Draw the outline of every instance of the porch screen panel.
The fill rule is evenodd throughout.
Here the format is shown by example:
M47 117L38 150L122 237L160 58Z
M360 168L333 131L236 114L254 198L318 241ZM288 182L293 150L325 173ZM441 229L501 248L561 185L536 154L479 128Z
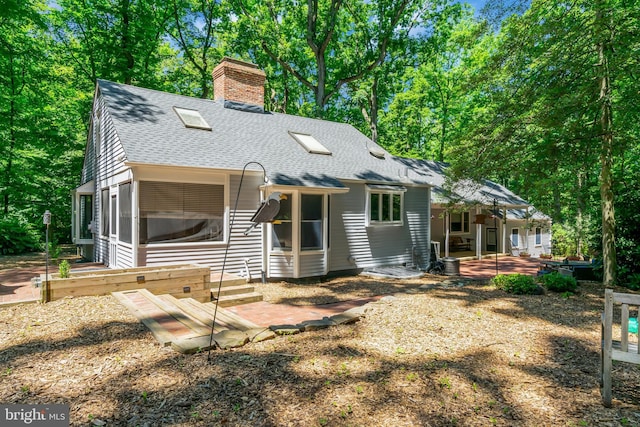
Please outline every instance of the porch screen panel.
M108 237L109 233L110 226L109 221L109 201L110 203L109 188L101 190L101 208L100 206L101 212L101 236Z
M119 185L119 240L123 242L130 243L132 242L132 210L131 187L131 182Z
M218 185L141 181L140 186L140 243L169 243L223 241L224 236L224 185Z

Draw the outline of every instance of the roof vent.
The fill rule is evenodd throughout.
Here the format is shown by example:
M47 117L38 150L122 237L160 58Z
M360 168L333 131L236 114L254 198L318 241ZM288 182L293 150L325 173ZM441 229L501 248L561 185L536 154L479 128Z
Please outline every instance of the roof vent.
M331 155L333 153L329 150L313 137L312 135L293 132L289 131L289 134L302 146L310 153L317 154Z

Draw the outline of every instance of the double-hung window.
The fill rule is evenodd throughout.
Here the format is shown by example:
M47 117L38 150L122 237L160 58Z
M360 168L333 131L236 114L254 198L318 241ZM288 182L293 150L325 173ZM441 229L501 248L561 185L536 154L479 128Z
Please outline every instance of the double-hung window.
M272 233L272 249L276 249L286 251L291 251L293 246L293 239L292 206L293 198L291 193L281 195L280 205L280 209L273 222Z
M454 212L450 213L450 231L453 233L458 233L462 234L469 233L470 227L470 215L468 210L463 212Z
M301 194L301 220L300 224L301 228L300 232L301 236L301 250L318 250L323 249L323 195Z
M541 229L540 227L536 227L535 230L535 245L537 246L541 246L542 244L542 239L541 241L542 234Z
M367 217L369 225L402 225L404 193L407 190L403 187L397 186L371 185L368 186L368 213Z

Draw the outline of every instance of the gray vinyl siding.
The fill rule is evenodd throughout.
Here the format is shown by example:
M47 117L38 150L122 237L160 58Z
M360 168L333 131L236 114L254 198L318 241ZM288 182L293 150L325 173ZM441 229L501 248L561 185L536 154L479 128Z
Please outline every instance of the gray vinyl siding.
M418 253L424 262L428 262L429 240L429 190L425 187L409 187L404 196L404 224L400 226L378 226L366 227L366 192L364 184L351 184L349 193L331 196L331 257L330 270L335 271L388 265L413 264L413 252ZM427 265L421 261L421 269Z
M258 186L262 183L261 179L253 177L245 177L244 179L232 230L226 262L224 260L226 247L225 243L197 244L177 244L169 246L160 246L148 245L144 247L140 247L138 253L140 266L154 265L172 263L196 263L208 266L215 271L221 271L224 262L226 272L236 274L245 274L245 258L248 262L250 271L253 278L259 278L262 266L261 227L257 227L246 237L243 233L251 223L250 220L259 205L259 195ZM230 180L229 196L230 202L230 212L234 208L240 177L232 176ZM232 212L229 221L234 217Z
M94 105L92 135L87 152L91 155L92 161L85 160L85 167L83 179L88 178L95 179L94 211L94 221L96 233L94 235L94 261L104 263L112 268L121 267L125 268L133 266L133 253L131 248L119 248L116 256L110 259L117 259L117 265L109 265L110 253L109 241L100 236L101 225L101 192L109 178L127 169L124 163L125 156L123 147L119 139L108 111L105 107L102 96L98 96ZM98 110L100 111L100 123L97 127L95 122ZM96 142L100 137L101 152L97 151Z
M271 253L269 259L269 272L270 277L290 278L295 276L294 271L294 258L292 252L284 252L280 253Z
M95 137L93 129L93 117L92 119L91 132L88 138L86 147L84 160L83 167L81 174L81 180L80 185L84 184L94 179L96 174L96 167L95 142Z
M98 177L96 178L99 180L108 178L126 169L124 164L125 156L124 150L117 134L111 118L103 104L102 97L98 97L96 108L100 108L102 112L101 117L100 131L101 135L101 151L95 153L97 161L96 165ZM97 132L96 126L94 124L94 134ZM94 140L98 137L94 135Z
M325 256L324 252L320 253L306 253L302 252L299 257L300 269L299 277L306 277L321 276L325 274Z
M126 245L118 244L117 257L118 268L130 268L134 267L134 260L133 249L131 245Z
M96 262L103 263L108 266L109 254L109 243L108 239L106 239L99 237L99 230L94 236L94 261ZM100 219L96 219L96 223L98 223ZM97 205L100 203L96 203L96 207Z
M415 264L419 269L427 269L430 257L430 243L431 239L430 232L430 189L422 187L409 187L404 200L405 206L404 217L404 223L408 233L412 250L410 263Z

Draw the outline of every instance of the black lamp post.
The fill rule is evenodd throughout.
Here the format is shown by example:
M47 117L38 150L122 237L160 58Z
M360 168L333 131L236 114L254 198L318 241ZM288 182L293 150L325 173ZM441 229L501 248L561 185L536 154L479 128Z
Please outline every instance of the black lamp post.
M46 289L48 292L49 272L48 274L49 254L49 226L51 222L51 214L49 210L45 210L43 217L43 223L46 227L45 236L45 252L46 256L45 273L45 281Z

